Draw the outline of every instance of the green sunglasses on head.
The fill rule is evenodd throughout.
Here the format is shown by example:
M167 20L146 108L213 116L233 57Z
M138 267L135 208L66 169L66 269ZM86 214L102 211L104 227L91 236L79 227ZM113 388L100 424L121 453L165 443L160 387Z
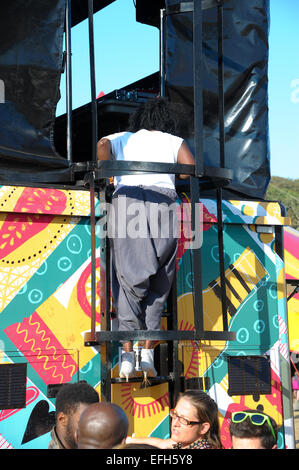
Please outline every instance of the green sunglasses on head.
M272 424L270 418L266 415L262 413L258 412L242 411L240 412L236 412L232 413L231 418L232 422L235 423L240 423L244 421L249 417L250 420L253 425L262 426L266 421L270 429L275 440L275 442L277 438Z

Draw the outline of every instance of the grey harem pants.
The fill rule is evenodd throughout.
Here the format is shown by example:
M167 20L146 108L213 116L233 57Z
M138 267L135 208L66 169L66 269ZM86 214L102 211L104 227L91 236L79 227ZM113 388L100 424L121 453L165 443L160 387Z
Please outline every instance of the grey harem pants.
M162 312L172 284L176 267L176 257L178 238L178 232L176 210L176 192L165 188L133 186L123 186L113 195L111 211L109 215L109 235L112 259L111 283L114 302L119 324L118 331L147 330L160 330Z

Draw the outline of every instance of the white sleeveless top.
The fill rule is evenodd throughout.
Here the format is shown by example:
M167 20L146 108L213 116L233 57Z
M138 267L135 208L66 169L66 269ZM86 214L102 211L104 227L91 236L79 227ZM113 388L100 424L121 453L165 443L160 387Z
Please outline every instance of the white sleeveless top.
M179 149L183 141L182 138L166 133L158 131L150 131L142 129L135 133L127 132L119 132L105 137L111 141L112 153L117 161L163 162L170 163L176 163ZM175 174L166 174L148 173L140 175L134 175L114 176L114 183L116 188L123 185L130 186L136 186L140 185L147 186L157 186L171 189L175 189Z

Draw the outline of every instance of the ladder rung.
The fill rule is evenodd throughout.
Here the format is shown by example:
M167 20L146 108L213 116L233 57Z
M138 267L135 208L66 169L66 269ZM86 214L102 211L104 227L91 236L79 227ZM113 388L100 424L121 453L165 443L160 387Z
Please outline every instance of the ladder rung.
M179 377L181 389L186 388L184 387L196 389L195 388L203 389L204 382L206 388L210 388L210 381L209 377L201 378L203 377L194 377L191 379L187 379L183 376ZM170 374L166 376L162 376L150 377L148 378L149 382L149 386L169 382L174 382L175 380L174 374L170 372ZM143 376L133 377L128 379L128 383L139 383L143 384L144 380ZM117 377L115 378L111 378L111 384L118 384L127 383L126 379Z
M167 311L163 311L161 317L171 317L172 315L172 313ZM115 312L116 311L112 311L108 312L108 315L110 315L110 318L113 319L117 318L117 316Z
M85 332L84 338L85 346L91 346L111 341L157 340L172 341L178 340L182 341L186 340L193 341L199 340L232 341L236 339L236 333L228 331L198 331L194 330L190 331L182 330L161 331L139 330L132 331L97 331L94 336L91 332Z
M167 376L164 376L148 377L149 382L155 384L155 385L161 383L168 382L172 382L175 378L171 375ZM141 376L139 377L132 377L128 379L128 382L133 383L143 382L144 378ZM126 383L126 379L121 378L117 377L118 378L111 378L111 383L114 384L122 383Z

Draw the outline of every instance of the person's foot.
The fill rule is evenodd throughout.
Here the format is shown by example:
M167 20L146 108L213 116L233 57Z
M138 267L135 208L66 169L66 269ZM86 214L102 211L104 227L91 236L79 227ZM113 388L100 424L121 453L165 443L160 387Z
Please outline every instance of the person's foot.
M157 373L154 366L154 349L147 349L143 348L141 352L141 361L140 365L144 375L144 381L147 382L147 378L150 377L156 377Z
M129 377L134 377L135 375L135 356L134 351L130 352L122 352L121 357L121 362L119 376L121 378L126 378L127 382Z

